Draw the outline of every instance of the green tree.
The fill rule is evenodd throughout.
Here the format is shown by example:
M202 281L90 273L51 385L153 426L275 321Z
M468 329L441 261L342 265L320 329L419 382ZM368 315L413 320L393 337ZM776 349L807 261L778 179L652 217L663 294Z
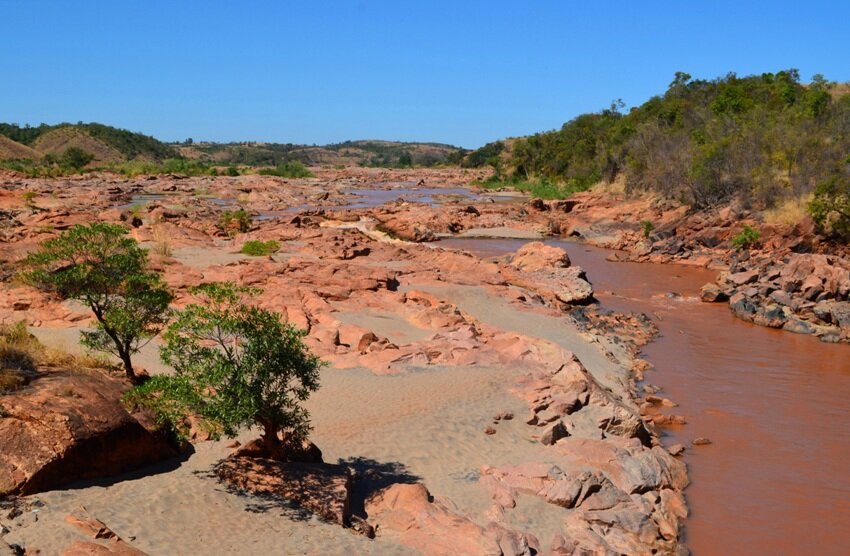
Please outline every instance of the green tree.
M120 359L129 380L135 384L139 381L130 358L161 331L167 322L172 295L158 274L147 269L147 251L139 247L135 240L126 236L128 230L120 226L104 223L95 223L90 225L76 225L58 237L44 242L39 250L29 255L23 262L25 269L22 276L28 283L66 299L73 299L84 303L90 307L97 321L95 329L82 332L81 343L87 348L112 354Z
M821 230L829 228L833 234L840 236L850 236L850 179L838 175L834 175L817 186L814 193L814 197L808 208L810 214L813 220Z
M60 159L60 164L78 170L83 168L95 158L93 154L87 152L77 147L70 147L65 150Z
M284 460L290 446L298 446L310 431L309 414L301 404L319 385L319 372L323 363L309 351L301 339L306 333L281 320L279 314L245 304L244 297L258 293L254 289L238 287L231 283L211 283L192 288L190 292L202 299L202 303L187 305L177 316L164 335L165 344L161 349L162 360L174 368L176 374L156 376L130 394L129 400L153 409L163 420L178 424L188 412L198 415L214 435L234 436L241 426L259 425L263 430L262 439L267 452L273 459Z

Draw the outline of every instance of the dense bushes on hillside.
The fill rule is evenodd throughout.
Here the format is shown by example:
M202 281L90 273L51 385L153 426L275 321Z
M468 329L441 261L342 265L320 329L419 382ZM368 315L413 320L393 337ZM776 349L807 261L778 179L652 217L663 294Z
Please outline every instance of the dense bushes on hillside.
M834 85L817 75L811 84L802 85L797 70L743 77L732 74L716 80L695 80L685 73L678 72L666 92L623 114L621 102L597 113L584 114L564 124L561 129L513 141L508 165L514 174L524 179L543 177L572 185L568 189L585 188L600 180L610 181L623 174L630 190L653 190L698 206L710 206L735 196L756 207L770 207L782 198L803 196L833 177L848 173L843 161L850 152L850 94L836 95ZM492 143L466 156L467 165L494 164Z

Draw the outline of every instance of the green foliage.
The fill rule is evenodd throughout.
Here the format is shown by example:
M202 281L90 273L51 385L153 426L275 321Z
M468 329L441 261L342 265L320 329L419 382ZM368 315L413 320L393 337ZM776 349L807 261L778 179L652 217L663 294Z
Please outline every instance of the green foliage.
M240 173L238 169L234 166L230 166L225 170L225 175L232 177L235 177L240 175Z
M496 141L487 144L480 148L470 152L464 157L460 163L462 167L471 168L477 168L489 165L498 170L501 166L500 156L505 149L505 144L501 141Z
M746 248L750 248L757 244L761 236L760 232L754 229L748 225L744 225L743 231L730 240L733 246L739 249Z
M221 215L217 227L223 232L231 236L237 233L244 233L250 231L252 224L252 218L250 213L240 208L234 211L224 211Z
M163 420L179 426L188 412L199 416L214 436L235 436L240 427L258 425L263 428L263 438L270 453L282 459L283 451L279 435L291 442L297 442L306 437L310 430L309 415L302 404L318 387L322 362L310 352L301 339L306 333L281 320L278 314L246 304L243 298L257 295L257 290L238 287L231 283L213 283L192 288L192 293L201 299L201 303L188 305L180 311L164 335L164 344L160 351L162 361L174 368L174 375L158 375L129 393L128 402L148 406Z
M513 142L508 166L517 177L540 176L561 184L573 179L583 186L599 180L610 181L623 174L629 191L654 191L699 207L714 205L735 197L758 208L769 208L782 199L805 196L819 183L824 182L850 149L850 94L833 99L834 84L817 75L809 85L802 85L796 69L744 77L730 74L716 80L696 80L679 71L666 92L623 114L621 103L615 103L608 109L575 118L556 131L541 133ZM484 153L476 153L477 161Z
M643 237L648 238L654 229L654 224L648 220L644 220L640 222Z
M845 176L833 175L815 188L813 199L809 205L808 210L813 220L821 231L827 231L833 235L846 238L850 236L850 180Z
M55 125L42 124L36 127L0 123L0 135L6 136L14 141L27 145L32 146L38 137L48 132L62 128L72 128L82 131L90 136L103 142L116 150L128 159L146 158L159 161L164 159L177 157L178 153L171 147L151 137L142 134L97 123L79 124L62 123Z
M508 179L501 179L494 176L483 182L474 182L474 184L485 189L496 189L511 188L528 194L533 197L548 200L563 199L578 191L586 190L586 186L577 182L577 180L570 180L565 183L557 183L544 178L536 180L524 180L516 177Z
M25 205L29 208L35 208L34 200L38 194L33 191L25 191L22 195Z
M24 270L22 277L26 282L65 299L77 300L89 306L97 319L96 329L83 332L81 342L87 348L115 355L121 360L128 378L134 382L138 381L130 358L157 334L166 323L172 296L158 274L147 270L147 253L134 239L127 237L127 230L120 226L104 223L96 223L89 225L76 225L57 237L44 242L39 250L29 255L23 262Z
M59 159L60 166L66 166L75 170L80 170L94 160L94 155L83 150L77 147L68 147Z
M313 177L313 173L301 163L296 161L292 161L279 164L274 168L265 168L258 171L259 175L264 175L291 178L296 178Z
M250 240L244 243L240 251L241 253L253 256L267 256L275 252L280 249L280 245L277 241L271 240L266 241Z

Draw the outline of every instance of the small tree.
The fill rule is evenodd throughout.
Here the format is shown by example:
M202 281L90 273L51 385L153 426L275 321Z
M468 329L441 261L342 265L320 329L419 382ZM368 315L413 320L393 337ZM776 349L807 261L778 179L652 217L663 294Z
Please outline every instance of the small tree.
M187 413L198 414L213 435L235 436L240 426L260 425L265 450L272 459L284 460L289 446L296 446L310 433L309 414L301 404L319 385L319 372L323 364L303 343L302 338L306 333L281 320L279 314L245 304L243 296L256 294L258 290L238 287L231 283L211 283L192 288L191 292L203 300L203 304L190 304L180 311L164 336L165 344L161 349L162 360L174 368L176 374L156 376L129 394L129 401L152 408L163 420L179 424Z
M834 175L827 180L817 186L814 192L814 197L808 208L810 215L820 230L828 229L836 236L850 236L850 180L839 175Z
M76 170L80 170L88 164L95 158L93 154L89 153L78 147L70 147L65 150L60 159L61 165L70 167Z
M139 247L134 239L126 237L128 230L120 226L104 223L95 223L90 225L76 225L58 237L44 242L39 250L29 255L23 262L25 269L22 276L26 282L65 299L79 300L89 306L97 319L96 329L82 332L81 343L87 348L112 354L120 359L129 380L135 384L139 381L130 358L158 334L167 321L172 295L156 273L147 270L147 251Z

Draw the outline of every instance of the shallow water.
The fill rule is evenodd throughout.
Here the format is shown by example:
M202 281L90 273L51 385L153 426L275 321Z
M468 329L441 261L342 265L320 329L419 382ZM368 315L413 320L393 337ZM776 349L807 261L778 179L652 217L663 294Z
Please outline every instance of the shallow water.
M671 412L687 416L688 425L665 431L665 445L680 443L688 447L685 456L692 482L686 493L692 514L685 525L685 542L695 555L794 554L850 554L850 364L850 346L820 343L816 338L759 327L736 319L724 304L706 304L698 301L699 288L716 276L713 271L683 266L608 262L608 251L571 242L547 241L566 249L572 261L585 269L603 306L614 310L642 312L653 316L662 334L642 351L657 368L646 375L647 381L662 387L665 395L681 405ZM497 256L517 249L526 241L497 239L449 239L440 245L467 250L483 256ZM698 436L711 438L713 445L692 447L689 442Z

